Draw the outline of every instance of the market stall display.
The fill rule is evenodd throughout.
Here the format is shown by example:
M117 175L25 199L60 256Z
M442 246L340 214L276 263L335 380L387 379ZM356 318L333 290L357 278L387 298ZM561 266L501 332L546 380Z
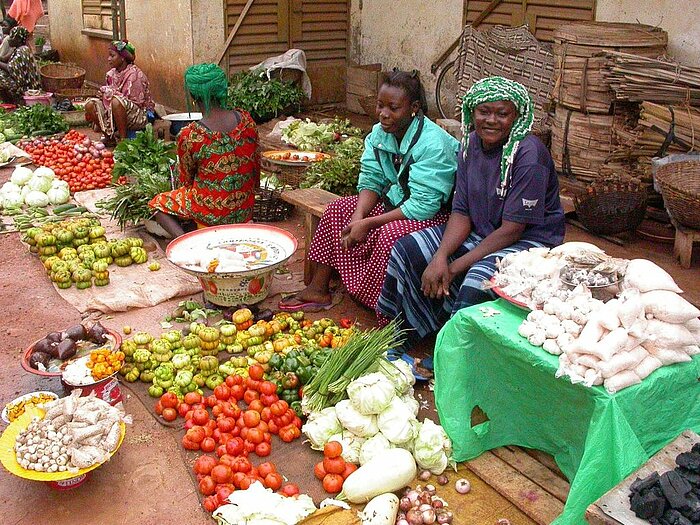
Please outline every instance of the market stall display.
M23 414L27 408L34 406L40 406L50 401L57 399L58 397L55 393L48 391L39 391L37 392L31 392L18 397L5 405L2 411L2 420L8 423L12 422Z
M336 116L333 120L316 123L308 119L289 119L281 123L282 131L282 140L301 151L333 151L345 140L351 137L362 137L363 131L359 128L353 127L348 119L341 119Z
M37 210L51 206L59 207L67 203L70 198L69 185L64 181L56 178L56 173L50 168L41 166L33 170L23 166L19 166L14 169L9 181L4 183L0 191L0 208L2 215L20 215L22 210L26 206L29 212L45 216L49 214L44 210Z
M263 152L262 156L266 159L273 163L284 165L299 166L308 166L315 162L317 162L331 158L328 154L320 152L291 150L271 150Z
M186 272L198 278L207 300L215 304L225 306L243 304L253 304L263 300L268 294L273 272L293 255L297 247L297 240L285 230L272 226L253 224L236 224L210 227L188 233L172 241L167 247L166 255L171 262Z

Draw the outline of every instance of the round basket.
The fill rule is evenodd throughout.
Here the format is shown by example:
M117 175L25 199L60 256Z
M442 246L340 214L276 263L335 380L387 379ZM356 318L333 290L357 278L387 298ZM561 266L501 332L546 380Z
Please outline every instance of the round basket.
M255 201L253 215L254 222L276 222L283 221L288 219L293 209L293 205L281 200L279 191L263 188L259 188L255 196Z
M629 231L634 231L644 219L646 210L646 193L642 187L636 184L628 183L599 183L589 186L585 192L574 196L574 204L577 217L586 228L593 233L604 235L613 235Z
M40 71L42 86L45 91L56 93L60 93L64 92L68 89L77 89L81 88L85 80L86 70L76 65L59 63L51 63L41 66Z
M660 189L666 209L673 219L679 224L692 229L700 229L700 159L698 160L688 160L665 164L657 169L655 176L656 183Z

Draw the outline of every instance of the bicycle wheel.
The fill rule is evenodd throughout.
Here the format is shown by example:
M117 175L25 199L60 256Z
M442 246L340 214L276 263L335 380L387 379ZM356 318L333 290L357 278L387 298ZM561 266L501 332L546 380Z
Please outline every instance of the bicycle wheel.
M445 65L441 70L437 78L435 92L436 105L441 118L450 119L459 119L460 110L458 100L458 89L456 60L452 60Z

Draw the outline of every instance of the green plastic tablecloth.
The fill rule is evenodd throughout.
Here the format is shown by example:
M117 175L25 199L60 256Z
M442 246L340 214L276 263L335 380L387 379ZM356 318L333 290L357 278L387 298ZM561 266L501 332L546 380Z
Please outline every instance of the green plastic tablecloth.
M435 399L441 423L453 442L455 460L462 461L472 459L490 449L508 445L517 445L544 451L552 455L572 486L563 512L553 523L560 525L585 524L584 515L587 506L613 487L686 429L700 432L700 355L691 362L661 367L640 384L611 395L603 388L570 384L568 377L554 378L559 359L530 344L516 332L527 312L501 300L459 311L438 334L435 350ZM470 416L475 405L486 413L489 420L471 428ZM487 317L479 310L485 306L500 311L500 315Z

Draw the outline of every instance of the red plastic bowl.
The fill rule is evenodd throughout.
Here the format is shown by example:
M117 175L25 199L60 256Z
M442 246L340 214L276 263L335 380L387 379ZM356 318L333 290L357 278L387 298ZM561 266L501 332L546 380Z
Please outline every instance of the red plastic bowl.
M31 373L45 377L59 377L63 374L61 371L53 372L45 372L32 368L29 364L29 359L33 350L34 345L40 341L44 337L38 339L29 345L22 355L21 365L24 370ZM113 350L117 350L120 346L122 341L121 335L112 329L106 328L107 333L115 340Z

